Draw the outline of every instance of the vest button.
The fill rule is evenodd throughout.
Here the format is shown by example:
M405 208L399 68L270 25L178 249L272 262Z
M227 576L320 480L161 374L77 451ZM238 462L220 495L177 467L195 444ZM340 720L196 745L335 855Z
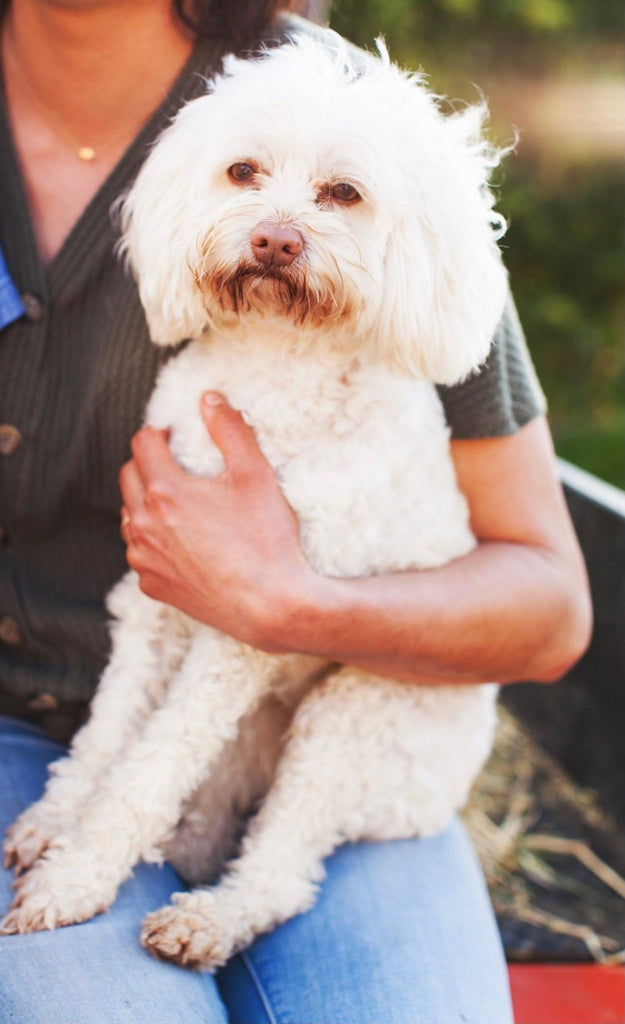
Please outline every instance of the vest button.
M10 424L0 424L0 455L8 456L14 453L20 445L22 441L22 436L18 428Z
M22 638L19 626L15 619L8 616L4 616L0 618L0 641L12 646L20 644Z
M59 702L53 695L44 692L28 700L27 702L29 710L36 711L50 711L57 710L59 706Z
M36 295L30 292L25 292L21 297L27 320L31 322L39 322L45 317L45 306L42 300Z

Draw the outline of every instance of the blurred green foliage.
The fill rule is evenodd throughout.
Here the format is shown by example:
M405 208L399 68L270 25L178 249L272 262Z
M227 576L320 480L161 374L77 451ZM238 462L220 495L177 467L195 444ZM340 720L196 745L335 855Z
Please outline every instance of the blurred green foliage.
M416 58L418 63L437 55L463 63L467 53L471 62L481 54L506 65L511 54L518 56L532 49L535 61L552 61L554 51L570 54L571 48L585 47L592 43L621 37L623 30L623 0L484 0L334 0L331 23L335 29L366 48L378 34L383 33L395 59Z
M503 246L515 297L541 381L548 397L552 427L558 454L623 488L625 480L624 326L625 322L625 196L622 161L593 151L559 153L553 138L547 148L522 138L518 153L507 157L498 180L499 206L510 224ZM486 84L493 107L497 87L510 88L510 82L557 80L586 83L603 78L622 79L623 35L623 0L408 0L336 0L331 24L356 43L370 48L375 35L384 34L393 57L408 66L425 68L436 91L471 101L477 98L472 82ZM502 128L499 141L510 141L510 129Z
M511 162L503 185L499 207L509 221L504 253L519 310L541 381L548 397L551 423L558 452L567 459L622 487L624 483L625 447L624 352L625 298L623 284L625 265L625 223L622 167L613 163L570 165L554 176L543 174L537 160Z

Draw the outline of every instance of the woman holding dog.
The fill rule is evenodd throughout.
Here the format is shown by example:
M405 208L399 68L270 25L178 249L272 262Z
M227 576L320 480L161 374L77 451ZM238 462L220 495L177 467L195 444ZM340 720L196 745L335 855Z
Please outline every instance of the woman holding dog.
M134 178L152 142L177 108L204 88L199 75L215 69L222 54L279 34L273 2L249 0L228 3L151 0L7 0L1 5L3 90L0 118L0 237L8 272L0 278L0 464L3 573L0 583L1 816L3 829L41 792L47 768L79 722L107 656L104 595L130 562L147 594L267 651L299 650L366 667L413 685L556 679L584 651L591 618L583 565L559 488L542 404L511 307L505 314L488 367L465 385L441 393L452 430L453 456L479 545L468 557L432 572L335 581L312 575L300 552L296 522L246 423L217 395L206 395L201 408L206 427L225 457L226 471L213 481L190 478L175 464L162 434L139 427L158 363L133 286L113 256L109 206ZM502 1022L511 1019L503 959L484 885L463 831L458 825L434 839L345 847L330 858L321 895L314 909L263 937L213 978L154 961L137 944L140 919L182 885L168 867L141 866L109 913L77 927L0 939L0 1019L27 1022L311 1022ZM118 473L121 466L123 542L119 535ZM4 907L10 902L10 873L4 872Z

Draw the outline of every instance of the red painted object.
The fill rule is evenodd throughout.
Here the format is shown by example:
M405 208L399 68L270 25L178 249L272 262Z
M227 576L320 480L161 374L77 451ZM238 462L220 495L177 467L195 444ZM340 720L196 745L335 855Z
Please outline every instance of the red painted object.
M509 973L516 1024L625 1024L625 967L605 967L594 964L509 964Z

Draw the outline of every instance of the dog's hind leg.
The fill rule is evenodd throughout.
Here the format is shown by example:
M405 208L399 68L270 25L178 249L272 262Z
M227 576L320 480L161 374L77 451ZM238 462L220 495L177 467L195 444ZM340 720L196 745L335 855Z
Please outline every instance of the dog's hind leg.
M43 857L16 884L17 896L1 927L4 932L31 931L85 920L111 905L120 883L127 878L138 860L160 860L162 847L180 819L182 807L209 771L226 741L235 736L239 720L267 689L281 661L203 627L198 627L190 648L161 705L149 716L141 733L106 774L93 799L87 805L76 828L51 842Z
M173 904L147 916L142 931L142 943L158 956L185 964L214 970L261 933L312 906L318 884L324 876L323 861L340 843L358 838L375 828L375 822L362 820L368 810L377 816L393 802L384 779L384 758L380 758L371 742L379 710L383 718L388 697L381 682L370 688L377 697L377 705L353 714L354 709L371 698L365 691L367 676L352 669L341 669L311 692L297 710L273 785L256 817L252 820L239 857L231 862L218 886L175 896ZM387 832L414 833L414 822L386 823ZM388 757L391 787L399 767ZM388 684L391 694L397 693L397 684Z
M69 755L52 764L44 796L20 815L8 831L4 847L5 867L14 866L17 872L30 868L56 835L76 826L84 806L97 788L107 770L142 727L148 715L162 696L163 689L180 660L187 642L182 616L176 620L170 609L147 598L139 589L134 573L128 573L116 587L109 598L109 607L119 617L113 627L112 653L91 706L89 720L74 737Z
M427 688L393 682L344 667L313 688L297 709L272 787L243 840L241 855L229 864L218 886L174 896L174 904L147 916L142 931L142 943L159 957L213 970L259 935L311 906L324 875L323 860L341 843L363 839L396 839L435 833L445 826L466 797L469 786L489 747L494 694L485 688L464 687L442 695Z

